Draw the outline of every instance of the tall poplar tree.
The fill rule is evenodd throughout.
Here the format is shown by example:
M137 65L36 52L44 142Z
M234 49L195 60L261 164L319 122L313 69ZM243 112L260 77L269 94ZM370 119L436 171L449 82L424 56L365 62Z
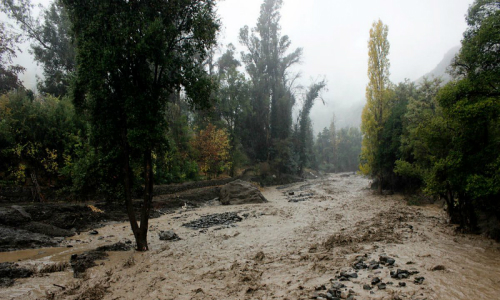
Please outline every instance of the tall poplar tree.
M368 43L368 52L369 56L368 63L368 74L369 82L366 88L366 104L363 109L361 130L363 134L363 138L360 169L364 174L368 174L377 177L379 181L379 192L382 191L383 176L376 155L380 144L382 131L385 121L390 112L389 102L390 98L390 90L389 71L390 63L388 57L390 46L388 39L388 27L380 20L373 23L370 33L370 37Z
M252 133L247 140L251 142L246 145L253 152L252 158L262 161L269 161L272 147L289 137L292 125L292 108L295 103L295 98L291 90L294 77L289 75L289 68L300 61L302 54L302 48L297 48L289 53L291 41L287 35L281 35L281 28L279 23L281 18L280 12L283 2L282 0L264 0L260 12L256 27L250 31L247 25L240 29L240 42L247 48L247 52L242 54L242 60L250 77L252 85L251 94L251 106L254 114L247 119L247 126Z

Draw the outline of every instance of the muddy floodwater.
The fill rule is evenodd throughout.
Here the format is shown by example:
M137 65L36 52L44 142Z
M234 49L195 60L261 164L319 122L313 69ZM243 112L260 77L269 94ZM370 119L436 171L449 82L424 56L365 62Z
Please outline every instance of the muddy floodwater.
M500 299L500 244L481 236L457 233L452 225L448 224L445 212L439 205L408 206L400 195L378 196L368 189L369 180L359 176L344 174L334 174L327 177L278 188L265 188L262 192L269 203L231 206L221 206L216 203L195 209L186 207L152 220L149 233L150 251L142 253L132 251L110 252L107 259L100 261L81 278L74 278L70 268L50 273L35 273L32 277L17 279L11 287L0 289L0 299L312 299L325 299L336 291L343 298L361 299ZM67 262L71 255L133 238L128 223L114 223L98 229L97 236L85 233L65 239L62 247L0 253L0 262L13 262L38 270L44 265ZM242 221L206 228L193 229L182 225L204 216L233 211ZM169 241L158 240L159 231L173 230L181 240ZM395 261L386 263L387 256ZM411 274L399 278L397 274Z

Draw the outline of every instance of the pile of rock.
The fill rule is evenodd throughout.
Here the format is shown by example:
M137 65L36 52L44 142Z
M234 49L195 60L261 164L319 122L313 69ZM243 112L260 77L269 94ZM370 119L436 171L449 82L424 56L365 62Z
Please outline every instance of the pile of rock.
M223 213L203 216L196 220L183 224L182 226L194 229L204 229L209 228L214 226L227 225L232 225L234 223L242 221L242 218L235 212L227 212Z
M345 299L350 300L354 300L355 292L351 289L347 290L345 285L339 282L333 282L330 288L328 290L325 284L317 288L315 292L311 298L314 299L321 299L336 300Z
M370 291L370 294L374 294L374 288L381 290L385 290L388 285L395 285L392 281L384 282L383 273L379 269L387 268L392 269L396 267L396 260L384 254L380 255L378 260L369 260L369 256L365 254L364 256L357 256L351 267L354 272L348 271L342 271L336 275L335 279L331 279L332 283L331 288L327 289L325 285L317 287L311 298L314 299L325 299L329 300L336 299L355 299L356 294L354 285L351 290L341 282L352 281L352 283L361 285L363 290ZM401 288L406 286L407 284L404 280L420 272L413 268L409 270L400 269L393 270L389 272L390 278L398 281L397 287ZM422 284L426 278L417 276L413 281L414 284ZM365 278L362 272L369 272L367 277L372 279L368 282L363 282L363 279L359 280L358 277ZM374 278L371 274L378 275Z
M297 195L296 196L294 192L290 192L289 194L288 192L288 202L292 202L294 203L299 202L306 201L310 199L310 197L314 195L313 193L300 193Z

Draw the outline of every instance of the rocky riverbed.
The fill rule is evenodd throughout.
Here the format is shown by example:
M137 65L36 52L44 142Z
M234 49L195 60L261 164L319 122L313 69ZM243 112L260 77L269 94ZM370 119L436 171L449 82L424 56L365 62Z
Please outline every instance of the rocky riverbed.
M408 206L401 195L378 196L368 189L370 181L362 177L350 174L336 174L327 177L281 187L264 188L263 193L268 203L222 206L215 199L207 205L194 208L188 205L152 220L149 235L150 251L143 253L127 250L133 238L128 224L120 222L109 223L93 234L89 231L63 238L59 245L63 246L0 253L0 262L10 262L2 266L7 274L16 273L22 276L6 283L7 287L0 288L0 299L272 299L496 299L500 293L500 244L481 236L458 233L447 221L445 211L438 205ZM84 261L99 248L102 255L97 257L86 269L79 269L79 258ZM124 247L112 248L118 242Z

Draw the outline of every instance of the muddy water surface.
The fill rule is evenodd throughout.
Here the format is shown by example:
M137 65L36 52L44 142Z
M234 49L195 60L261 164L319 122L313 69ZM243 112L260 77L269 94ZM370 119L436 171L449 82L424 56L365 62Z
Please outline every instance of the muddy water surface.
M354 291L356 299L497 299L500 294L500 245L482 237L458 234L447 223L444 211L438 206L408 207L400 196L377 196L367 189L370 181L358 176L332 175L326 178L296 184L285 189L267 188L262 190L269 203L235 206L209 206L192 210L184 209L151 221L150 238L151 251L144 253L133 252L110 252L109 259L98 262L98 266L88 270L84 279L74 279L70 270L17 280L13 287L0 289L0 299L35 299L47 296L58 299L203 299L309 299L322 284L328 288L341 271L354 272L352 266L357 257L364 256L368 260L378 260L383 253L396 259L395 267L382 266L382 270L357 270L358 277L341 283L346 285L343 292ZM132 238L128 223L118 223L100 228L97 236L84 233L64 241L73 248L64 247L0 253L0 261L18 261L22 265L35 266L69 260L72 254ZM213 227L206 230L192 230L181 225L201 216L226 211L237 212L244 219L234 227ZM404 280L391 279L389 272L398 269L410 269L420 272ZM170 242L160 241L157 234L161 230L173 230L182 238L178 241ZM362 288L377 276L388 286L382 290L374 287L370 292ZM296 195L313 194L304 202L288 202L292 190ZM423 284L414 284L414 277L425 277ZM406 282L406 287L398 287L399 281Z

